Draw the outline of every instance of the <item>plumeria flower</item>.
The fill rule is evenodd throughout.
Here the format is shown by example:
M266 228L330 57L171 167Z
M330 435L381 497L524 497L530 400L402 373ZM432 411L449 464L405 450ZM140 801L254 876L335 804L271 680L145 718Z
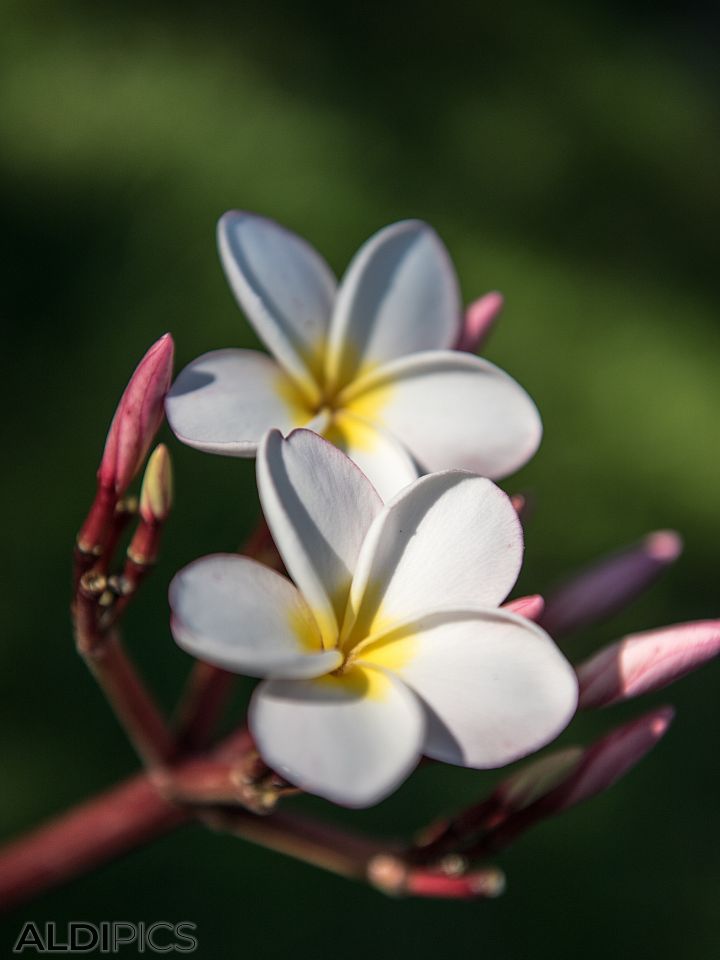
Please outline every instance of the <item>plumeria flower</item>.
M265 678L255 690L249 710L250 728L265 762L299 787L347 806L372 805L394 790L409 774L423 754L441 761L477 768L499 767L542 747L564 729L577 705L576 675L547 634L530 620L498 607L515 583L522 562L522 527L507 496L489 480L463 471L445 471L416 479L385 506L365 475L341 452L310 430L294 430L286 440L277 429L266 434L258 449L257 474L261 506L292 581L246 557L222 553L201 558L180 571L171 583L172 630L178 644L196 657L232 671Z
M210 352L193 361L177 378L166 403L169 424L180 440L201 450L232 456L254 457L261 437L271 427L286 433L302 425L322 434L351 457L386 498L425 472L461 467L497 480L515 471L533 455L540 441L541 425L536 406L516 381L487 361L453 348L465 338L457 279L447 251L435 232L421 221L409 220L387 226L368 240L356 254L339 286L327 263L303 239L268 219L242 212L229 212L220 219L218 231L221 260L236 298L272 357L251 350L229 349Z

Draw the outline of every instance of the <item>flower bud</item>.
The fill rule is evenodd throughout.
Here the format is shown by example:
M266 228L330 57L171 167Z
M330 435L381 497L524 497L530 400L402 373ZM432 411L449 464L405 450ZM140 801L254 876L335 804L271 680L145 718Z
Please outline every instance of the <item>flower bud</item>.
M109 430L101 463L98 472L98 479L101 487L114 491L116 496L122 496L139 469L164 417L163 402L171 382L174 350L171 334L165 334L147 351L134 372L120 400Z
M500 785L485 806L493 813L482 822L476 817L472 825L486 828L477 841L463 852L467 858L474 859L494 854L510 845L519 836L542 820L556 815L608 789L634 767L665 734L674 716L673 708L665 706L617 728L579 753L571 749L558 752L533 763ZM470 822L469 811L457 821Z
M674 716L673 707L665 706L650 712L615 729L586 749L577 768L570 777L547 796L543 811L545 816L563 811L610 788L639 762L665 734Z
M720 651L720 619L682 624L631 635L603 649L577 668L580 690L579 706L586 709L605 706L663 688L717 656Z
M639 543L614 553L600 560L568 581L548 597L540 625L555 638L559 636L604 619L623 608L657 579L667 566L676 560L682 549L682 540L674 531L658 531L647 536Z
M583 755L583 749L579 747L568 747L549 754L527 764L499 785L493 793L493 797L506 813L519 811L527 807L565 781L577 768Z
M541 595L528 595L530 596L519 597L504 604L502 609L518 614L529 620L536 621L541 617L544 609L545 602Z
M498 292L490 292L473 302L467 307L462 328L456 348L463 351L474 353L482 346L489 335L495 322L503 308L505 298Z
M161 523L166 520L172 506L173 486L172 466L169 452L165 444L159 444L155 449L149 459L145 471L141 489L139 510L142 518L148 524Z

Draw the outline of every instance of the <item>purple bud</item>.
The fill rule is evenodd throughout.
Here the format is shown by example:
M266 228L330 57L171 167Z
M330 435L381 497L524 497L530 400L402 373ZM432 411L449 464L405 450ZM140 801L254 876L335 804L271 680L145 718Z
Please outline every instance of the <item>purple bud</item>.
M587 748L577 768L566 781L550 793L545 799L543 812L545 816L565 810L610 788L639 762L665 734L674 716L673 707L665 706L652 711L615 729Z
M139 470L164 416L163 403L171 382L174 350L171 334L165 334L147 351L134 372L121 398L109 430L98 474L100 486L113 492L121 497Z
M472 353L476 352L483 345L503 307L504 303L503 296L498 292L490 292L473 302L467 307L462 328L457 342L456 349Z
M720 653L720 619L682 624L631 635L603 649L577 668L580 690L579 706L584 709L602 707L660 689L698 668Z
M682 542L678 534L672 531L658 531L647 536L639 543L604 557L569 580L548 597L540 625L554 637L562 635L605 619L623 608L658 578L665 568L677 559L682 549Z

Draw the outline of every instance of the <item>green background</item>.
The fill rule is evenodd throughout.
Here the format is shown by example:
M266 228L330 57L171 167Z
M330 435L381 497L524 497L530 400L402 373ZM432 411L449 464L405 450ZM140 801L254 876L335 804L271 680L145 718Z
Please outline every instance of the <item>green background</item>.
M214 247L215 219L228 207L246 208L274 217L311 239L340 273L364 238L395 219L416 215L433 223L449 246L468 300L491 288L504 291L508 306L485 354L520 379L538 402L547 430L540 454L506 489L531 489L538 505L528 532L522 591L542 590L581 562L657 527L676 527L686 539L685 558L623 616L567 643L573 659L627 631L718 614L718 410L720 403L717 255L719 130L716 20L698 4L471 4L463 0L407 4L263 3L18 2L0 6L0 188L3 215L2 306L4 321L3 599L0 650L0 825L4 836L20 831L134 770L134 757L71 645L67 608L72 540L93 492L93 475L113 407L139 355L166 329L174 332L179 366L207 349L255 343L224 282ZM672 701L680 713L667 739L619 788L536 830L500 860L510 879L504 898L482 904L397 901L232 839L190 827L43 898L3 920L0 942L6 956L23 920L188 920L198 923L201 957L481 957L503 960L620 956L708 960L718 952L718 672L711 667L668 692L611 713L584 716L563 740L581 742L653 703ZM237 547L258 514L251 463L198 454L170 440L177 470L177 502L161 565L128 617L127 643L169 710L190 664L168 635L165 588L175 569L203 553ZM362 828L401 834L484 793L497 775L443 768L423 770L380 808L345 814L317 801L311 806Z

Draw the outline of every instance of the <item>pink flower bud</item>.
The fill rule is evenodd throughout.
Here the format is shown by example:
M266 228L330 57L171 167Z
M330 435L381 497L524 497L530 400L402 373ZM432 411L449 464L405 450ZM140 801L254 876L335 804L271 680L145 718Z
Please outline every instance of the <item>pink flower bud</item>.
M136 368L122 396L110 427L98 473L98 479L101 487L112 490L118 496L122 496L139 469L163 419L163 401L171 383L174 348L171 334L165 334L149 349Z
M569 778L546 797L542 807L545 816L563 811L611 787L637 764L665 734L674 716L673 707L665 706L650 712L615 729L586 749L576 770Z
M456 346L458 350L474 353L483 345L489 334L504 305L503 296L498 292L489 292L469 305L466 310L463 326Z
M139 510L142 518L148 524L164 522L168 516L172 505L173 487L172 466L169 452L165 444L159 444L153 452L148 461L143 478L141 490Z
M666 567L677 559L682 549L682 540L674 531L658 531L647 536L638 544L628 547L601 559L568 581L548 597L544 613L540 621L541 626L555 637L604 619L623 608L656 580Z
M584 752L581 747L569 747L551 753L525 765L498 786L493 794L493 798L506 815L525 809L541 797L546 795L561 783L567 781L568 777L578 768Z
M667 706L655 710L616 729L579 753L571 748L550 755L531 764L501 784L485 804L467 812L455 821L462 827L485 828L478 840L463 852L470 859L491 855L505 848L522 834L542 820L558 814L608 789L635 766L665 734L674 716L673 708ZM453 835L463 835L456 827Z
M602 707L664 687L706 663L720 653L720 620L692 622L631 635L605 648L577 668L580 687L579 706L584 709Z
M510 496L511 503L521 521L525 520L529 505L528 503L528 499L524 494L518 493Z
M543 613L545 603L542 595L531 595L514 599L504 604L502 608L533 621L539 620Z

